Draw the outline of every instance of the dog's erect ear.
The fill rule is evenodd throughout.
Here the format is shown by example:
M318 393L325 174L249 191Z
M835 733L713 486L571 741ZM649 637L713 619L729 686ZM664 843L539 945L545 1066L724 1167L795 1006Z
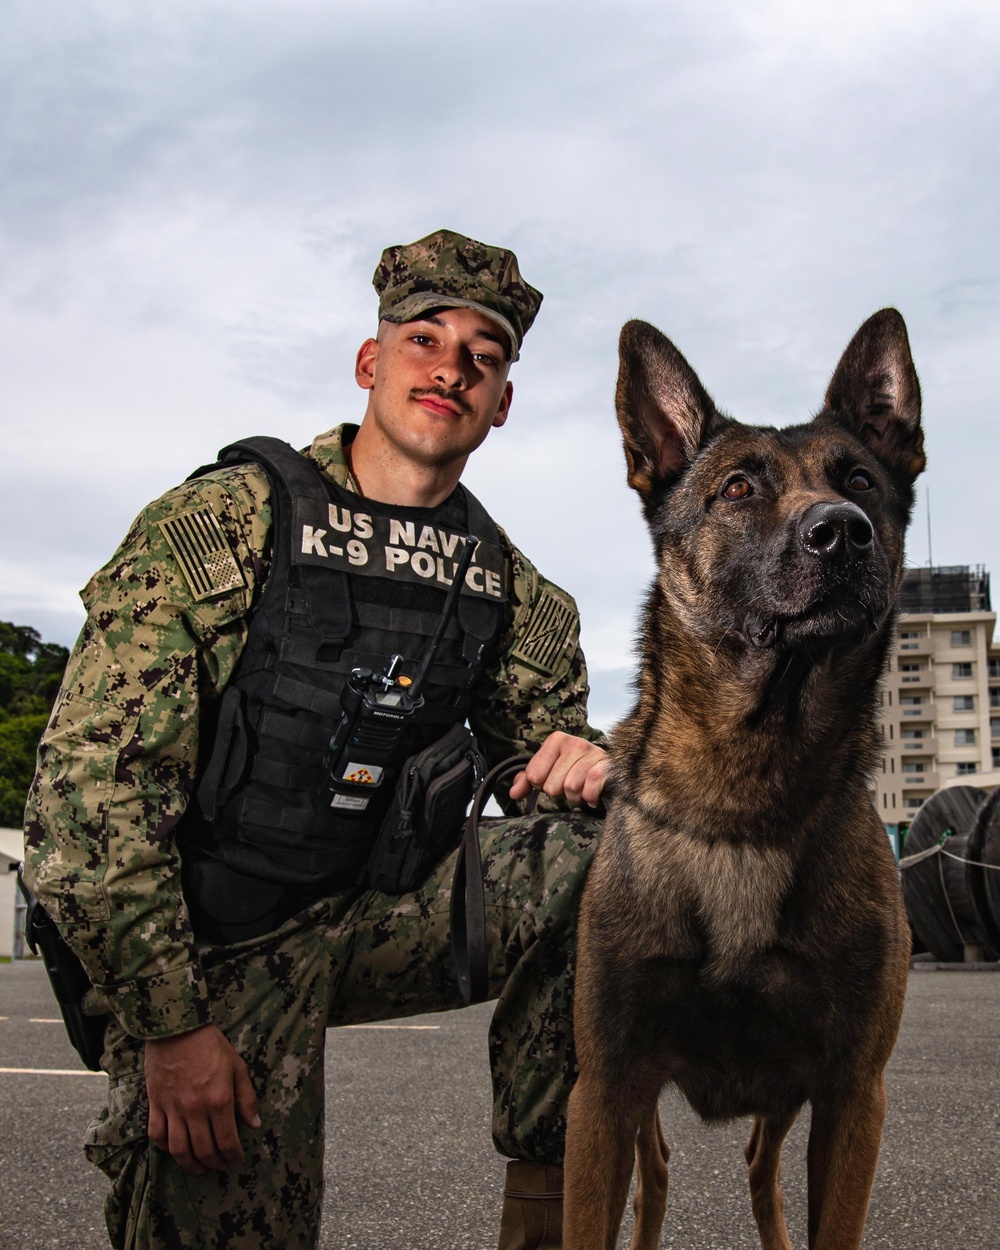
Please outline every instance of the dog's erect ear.
M623 326L619 346L620 363L616 396L617 415L623 436L628 468L628 483L646 500L657 488L672 481L687 467L707 439L730 422L720 414L691 367L671 342L649 323L634 319Z
M826 410L864 442L879 459L914 480L926 465L920 424L921 402L919 382L913 365L905 323L897 309L887 308L876 313L861 326L846 349L834 373L825 397Z

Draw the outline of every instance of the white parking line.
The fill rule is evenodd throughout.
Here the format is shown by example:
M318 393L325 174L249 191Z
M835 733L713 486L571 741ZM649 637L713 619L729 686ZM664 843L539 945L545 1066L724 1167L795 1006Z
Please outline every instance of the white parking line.
M59 1024L63 1023L62 1018L29 1018L29 1022L33 1023L52 1024Z
M377 1024L370 1024L362 1023L360 1024L352 1024L339 1027L350 1029L393 1030L426 1031L439 1031L442 1026L432 1025Z
M0 1074L18 1074L45 1075L102 1077L107 1074L101 1072L93 1072L89 1070L69 1069L44 1069L0 1067Z

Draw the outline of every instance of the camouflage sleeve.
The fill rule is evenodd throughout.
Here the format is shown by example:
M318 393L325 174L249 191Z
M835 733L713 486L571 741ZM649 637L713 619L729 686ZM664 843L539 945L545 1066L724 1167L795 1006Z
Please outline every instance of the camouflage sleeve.
M39 749L37 771L26 809L26 868L30 884L84 964L97 992L134 1037L165 1036L195 1028L211 1019L208 996L181 895L174 831L190 797L197 764L199 710L203 700L215 698L231 676L245 641L247 610L264 573L270 514L266 477L255 466L226 470L178 487L142 512L117 552L81 593L88 614Z
M470 716L470 724L491 764L517 753L535 750L550 733L558 730L607 746L605 735L587 723L588 677L579 639L579 618L575 600L563 590L543 577L504 534L510 557L509 586L513 617L498 651L498 657L478 689Z

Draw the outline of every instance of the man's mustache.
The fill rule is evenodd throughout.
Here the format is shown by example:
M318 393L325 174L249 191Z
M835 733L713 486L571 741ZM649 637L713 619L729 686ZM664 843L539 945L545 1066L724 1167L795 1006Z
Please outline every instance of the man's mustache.
M410 391L411 398L418 400L425 397L434 396L454 405L462 413L466 415L472 415L472 407L460 393L439 387L415 388Z

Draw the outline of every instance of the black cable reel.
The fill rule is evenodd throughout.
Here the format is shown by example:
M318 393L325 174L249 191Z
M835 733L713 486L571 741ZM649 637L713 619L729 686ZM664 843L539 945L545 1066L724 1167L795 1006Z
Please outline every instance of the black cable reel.
M990 794L970 785L941 789L923 804L908 831L900 866L905 907L915 936L940 963L1000 960L1000 789Z

